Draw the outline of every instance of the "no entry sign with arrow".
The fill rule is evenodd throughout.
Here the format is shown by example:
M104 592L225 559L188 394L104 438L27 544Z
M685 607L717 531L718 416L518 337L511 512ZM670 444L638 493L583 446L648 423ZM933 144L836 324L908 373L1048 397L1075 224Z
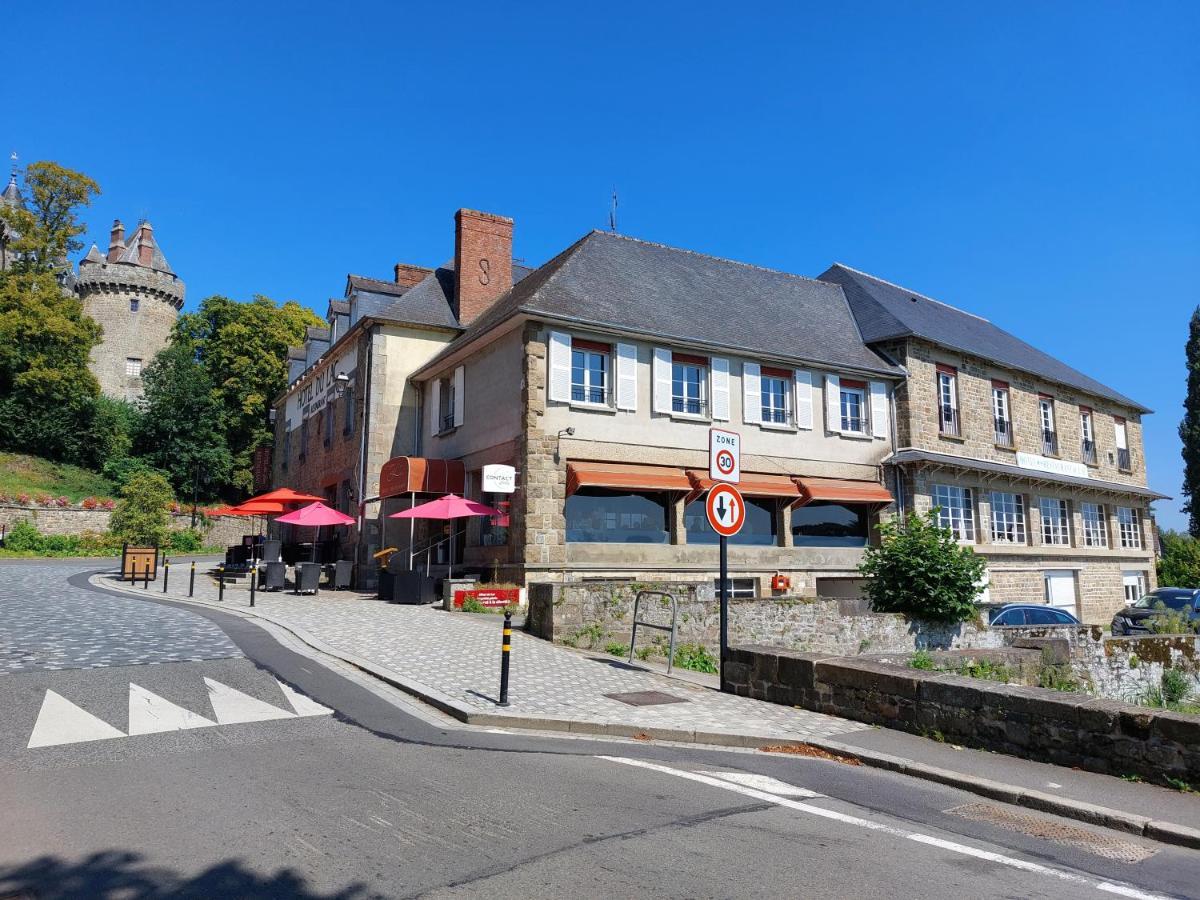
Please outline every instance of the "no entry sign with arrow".
M745 505L742 496L735 486L728 484L716 484L710 490L706 499L706 510L708 522L716 533L724 539L736 535L744 525L746 516Z

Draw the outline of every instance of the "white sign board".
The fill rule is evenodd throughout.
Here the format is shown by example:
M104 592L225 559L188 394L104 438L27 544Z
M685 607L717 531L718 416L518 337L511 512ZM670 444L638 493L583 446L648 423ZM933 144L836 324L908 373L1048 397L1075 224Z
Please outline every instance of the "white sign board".
M1055 474L1084 478L1089 478L1090 474L1086 465L1079 463L1032 454L1018 452L1015 457L1018 467Z
M740 433L714 428L710 428L710 478L715 481L736 484L740 482Z
M515 467L507 465L492 464L483 466L481 472L481 491L485 493L503 493L507 494L515 492Z

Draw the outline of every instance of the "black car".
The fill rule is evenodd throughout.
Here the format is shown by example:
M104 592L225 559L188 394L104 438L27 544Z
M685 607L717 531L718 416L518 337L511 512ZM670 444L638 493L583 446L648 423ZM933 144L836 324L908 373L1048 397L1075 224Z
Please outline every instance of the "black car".
M1125 607L1114 616L1111 627L1113 636L1154 634L1151 624L1154 618L1169 614L1181 616L1193 630L1200 630L1200 590L1168 587L1161 587L1142 596L1136 603Z
M990 626L1034 626L1077 625L1081 624L1077 618L1067 611L1042 604L1007 604L991 612L989 622Z

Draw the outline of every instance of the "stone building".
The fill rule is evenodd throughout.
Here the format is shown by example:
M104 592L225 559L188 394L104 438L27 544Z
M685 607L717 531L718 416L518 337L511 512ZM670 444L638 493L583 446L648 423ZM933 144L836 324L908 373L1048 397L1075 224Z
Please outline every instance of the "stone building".
M152 226L148 221L140 223L127 240L123 223L118 220L113 223L107 254L101 254L95 243L81 261L74 289L82 301L84 312L98 322L103 330L102 341L91 352L90 367L105 394L133 401L142 397L142 370L166 344L184 301L185 285L172 270L155 239Z

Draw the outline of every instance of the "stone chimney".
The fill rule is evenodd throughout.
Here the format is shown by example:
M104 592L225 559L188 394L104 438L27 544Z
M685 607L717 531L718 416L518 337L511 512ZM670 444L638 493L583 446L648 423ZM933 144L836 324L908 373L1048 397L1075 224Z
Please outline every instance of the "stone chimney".
M406 287L411 287L417 284L430 274L433 270L428 268L407 264L397 263L394 268L395 276L395 283Z
M512 287L512 219L488 213L460 208L456 214L455 252L456 314L461 324L467 325L477 318Z
M110 244L108 249L107 258L107 262L116 262L120 257L125 248L124 243L124 227L121 221L117 218L113 223L110 235Z
M139 225L137 238L138 256L138 265L148 268L153 266L154 241L151 224L147 221Z

